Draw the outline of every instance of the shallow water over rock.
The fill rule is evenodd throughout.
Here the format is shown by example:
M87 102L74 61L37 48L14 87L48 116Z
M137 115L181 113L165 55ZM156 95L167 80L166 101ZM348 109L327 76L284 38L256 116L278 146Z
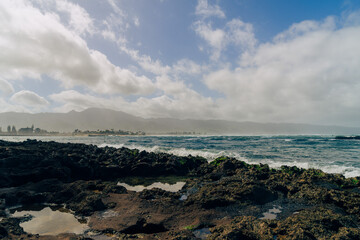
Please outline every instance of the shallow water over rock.
M207 238L211 233L209 229L210 228L202 228L200 229L194 230L193 233L194 234L196 238L203 239L207 239Z
M39 211L28 210L24 211L16 211L12 215L12 217L21 217L30 215L33 217L28 221L19 224L24 230L24 231L32 234L47 235L57 235L63 233L69 233L82 234L90 228L85 224L80 223L72 213L62 212L58 210L54 211L50 207L46 207Z
M173 192L177 192L182 189L182 188L185 184L185 182L177 182L174 184L165 183L159 182L155 182L148 186L140 185L138 185L132 186L126 183L118 182L118 184L117 185L125 187L127 190L132 191L140 192L146 189L150 190L148 189L158 188L166 191Z
M270 220L276 219L278 213L279 213L283 212L281 211L282 207L278 206L273 206L273 208L268 210L268 211L263 213L263 217L259 218L261 219L265 219Z

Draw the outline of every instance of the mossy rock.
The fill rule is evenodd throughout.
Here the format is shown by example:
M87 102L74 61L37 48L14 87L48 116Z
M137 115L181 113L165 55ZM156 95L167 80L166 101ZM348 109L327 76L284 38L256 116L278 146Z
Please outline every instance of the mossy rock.
M196 229L198 227L195 225L189 225L184 227L185 230L188 230L192 231Z
M217 158L211 162L209 163L216 166L217 166L221 165L219 164L227 160L230 160L230 158L226 156L222 156Z
M299 168L295 166L291 167L287 166L281 166L281 171L290 175L294 175L301 174L304 170Z

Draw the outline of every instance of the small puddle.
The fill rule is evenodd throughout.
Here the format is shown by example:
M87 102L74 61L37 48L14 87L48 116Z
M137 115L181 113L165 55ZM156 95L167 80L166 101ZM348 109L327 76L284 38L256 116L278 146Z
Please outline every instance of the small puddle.
M196 238L203 239L207 239L207 238L211 233L209 229L210 228L202 228L200 229L194 230L193 233L194 234Z
M72 213L62 212L58 210L54 211L50 207L46 207L39 211L20 211L16 210L12 215L12 217L22 217L30 215L33 217L28 221L20 223L20 225L24 230L24 231L32 234L47 235L57 235L63 233L69 233L82 234L90 228L85 224L80 223Z
M88 232L82 236L86 238L84 239L100 240L110 240L115 239L111 236L109 236L99 233L90 231Z
M183 201L187 200L188 196L185 194L181 195L182 196L178 199L181 201Z
M119 215L119 213L112 210L108 210L104 211L96 213L99 217L100 218L106 218L115 217Z
M119 182L118 181L117 185L125 187L126 189L130 191L134 191L139 192L145 190L143 189L148 189L158 188L167 191L172 192L176 192L180 191L185 184L185 182L177 182L174 184L165 183L159 182L155 182L148 186L140 185L131 186L131 185L125 183Z
M273 206L273 208L268 210L268 211L263 213L263 217L259 218L262 219L268 220L272 220L276 219L277 215L277 214L282 212L281 209L283 209L279 206Z

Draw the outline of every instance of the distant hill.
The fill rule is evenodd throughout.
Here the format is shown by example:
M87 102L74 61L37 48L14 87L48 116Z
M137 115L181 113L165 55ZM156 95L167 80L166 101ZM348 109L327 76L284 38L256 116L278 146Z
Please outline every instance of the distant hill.
M0 125L5 132L8 125L15 125L17 129L29 126L33 124L37 127L51 131L68 132L72 132L76 129L85 130L102 130L109 129L133 131L143 131L147 133L160 134L175 132L193 132L205 134L239 134L243 135L250 134L250 135L257 134L332 134L336 135L345 134L360 134L360 128L355 128L336 126L328 126L304 124L284 123L267 123L245 122L240 122L220 120L183 120L168 118L158 118L146 119L134 116L123 112L105 109L91 108L80 112L73 111L66 113L39 113L35 114L10 112L6 113L0 113Z

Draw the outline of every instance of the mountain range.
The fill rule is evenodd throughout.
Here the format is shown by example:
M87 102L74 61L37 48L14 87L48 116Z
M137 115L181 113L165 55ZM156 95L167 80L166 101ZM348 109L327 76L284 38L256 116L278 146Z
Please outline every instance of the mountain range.
M105 109L94 108L90 108L80 112L74 111L66 113L38 113L34 114L28 113L20 113L14 112L0 113L0 126L4 132L8 125L15 126L16 128L29 127L33 125L37 128L45 129L49 131L72 132L76 129L83 130L103 130L108 129L132 131L143 131L149 134L159 134L188 132L200 134L227 134L234 135L238 134L242 135L267 134L335 134L333 135L345 134L349 135L360 134L360 128L336 126L314 125L308 124L286 123L268 123L246 122L241 122L221 120L195 120L187 119L183 120L170 118L155 118L147 119L131 115L123 112Z

